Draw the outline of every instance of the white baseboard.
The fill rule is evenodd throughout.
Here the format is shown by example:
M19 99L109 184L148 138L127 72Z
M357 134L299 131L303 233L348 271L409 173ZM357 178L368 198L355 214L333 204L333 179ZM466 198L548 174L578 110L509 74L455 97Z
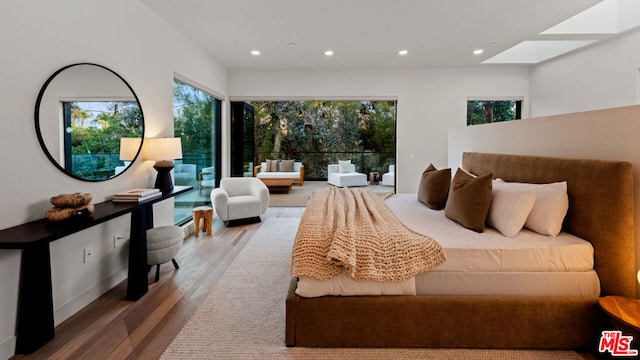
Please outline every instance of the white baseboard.
M0 344L0 359L5 360L9 359L14 356L15 352L16 340L16 338L17 337L13 336Z
M125 267L75 298L54 311L54 325L57 326L108 291L120 283L128 277L128 267ZM5 350L11 353L7 358L9 358L14 355L15 349L15 337L6 342L7 345L0 343L0 360L4 358ZM181 226L185 234L185 238L194 233L193 221Z
M83 293L69 302L54 310L54 324L57 326L64 321L98 298L103 294L117 285L128 277L128 267L124 267L124 268ZM182 228L185 234L185 238L194 233L193 221L191 221L182 226Z
M103 294L114 287L127 278L128 274L128 266L119 271L104 280L95 286L89 289L80 295L59 308L54 310L54 324L57 326L64 321L98 298Z
M182 225L183 232L184 230L185 238L186 238L193 234L194 234L195 230L194 225L195 227L193 220L192 220Z

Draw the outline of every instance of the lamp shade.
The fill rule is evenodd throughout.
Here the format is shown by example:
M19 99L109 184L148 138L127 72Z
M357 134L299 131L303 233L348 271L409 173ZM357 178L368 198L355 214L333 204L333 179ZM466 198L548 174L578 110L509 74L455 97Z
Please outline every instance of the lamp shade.
M178 159L182 158L181 138L149 138L145 139L146 149L146 159L149 160L161 161Z
M132 161L135 157L139 150L142 139L140 138L120 138L120 160L127 161Z

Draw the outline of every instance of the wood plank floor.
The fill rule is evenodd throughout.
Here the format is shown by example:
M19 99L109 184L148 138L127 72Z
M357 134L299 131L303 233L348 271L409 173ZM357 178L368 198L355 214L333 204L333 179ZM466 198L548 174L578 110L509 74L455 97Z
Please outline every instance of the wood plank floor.
M186 238L176 259L181 269L175 270L170 262L161 266L160 282L154 283L155 267L149 274L149 292L136 302L126 301L126 280L56 327L56 337L32 355L16 355L11 359L157 359L189 319L257 229L261 226L261 223L229 228L224 227L220 219L215 219L212 236L203 235ZM271 207L263 217L263 221L272 217L300 217L304 209L300 207Z
M12 360L29 359L157 359L182 328L262 223L226 228L218 218L214 223L212 236L187 237L176 259L181 267L175 271L170 262L161 266L160 282L154 283L155 268L149 274L149 292L136 302L126 301L126 280L58 326L55 338L33 354L13 356ZM272 217L301 217L304 207L270 207L262 220ZM581 353L584 359L598 359L591 354Z

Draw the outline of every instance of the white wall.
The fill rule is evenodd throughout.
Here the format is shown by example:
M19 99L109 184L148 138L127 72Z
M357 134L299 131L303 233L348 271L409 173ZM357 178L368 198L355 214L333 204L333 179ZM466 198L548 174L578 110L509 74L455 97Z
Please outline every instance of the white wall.
M537 65L531 68L531 116L535 117L640 104L640 41L640 27L611 39L593 45Z
M634 211L636 259L636 271L640 266L640 143L637 138L640 133L640 105L625 107L529 119L511 122L480 125L449 130L449 165L453 170L460 166L463 151L549 156L590 159L628 161L633 165L634 179Z
M523 116L527 116L528 86L528 69L519 67L476 67L472 68L362 69L314 71L290 70L229 70L228 77L229 98L233 100L281 99L365 99L378 98L397 99L397 193L416 193L419 176L431 162L437 167L447 165L447 128L466 126L466 102L468 97L485 96L489 97L520 96L525 98L525 108Z
M155 173L149 162L138 160L125 174L107 182L94 183L75 180L58 171L47 159L38 144L34 127L34 108L37 94L46 79L56 70L71 63L90 62L107 66L126 79L139 97L145 117L146 137L169 136L173 135L173 77L176 72L226 96L226 69L219 64L138 1L124 0L78 0L38 1L3 0L0 4L0 44L0 103L3 110L0 122L0 153L4 154L0 191L0 228L6 228L43 217L50 205L48 199L53 195L78 191L93 193L94 202L104 201L113 193L134 187L151 186ZM55 322L59 323L126 277L126 246L113 249L113 235L128 232L130 218L124 217L51 243ZM20 261L20 251L0 249L0 359L13 356L15 341L15 324ZM173 223L172 200L154 206L156 225ZM85 246L91 246L96 250L94 261L82 264L82 253Z

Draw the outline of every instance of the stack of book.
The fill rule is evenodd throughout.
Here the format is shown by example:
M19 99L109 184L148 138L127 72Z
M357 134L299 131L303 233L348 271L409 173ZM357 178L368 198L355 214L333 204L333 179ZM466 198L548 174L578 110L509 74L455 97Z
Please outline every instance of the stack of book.
M161 196L162 194L159 189L140 188L138 189L132 189L127 191L114 194L112 201L115 202L140 202L152 199Z

